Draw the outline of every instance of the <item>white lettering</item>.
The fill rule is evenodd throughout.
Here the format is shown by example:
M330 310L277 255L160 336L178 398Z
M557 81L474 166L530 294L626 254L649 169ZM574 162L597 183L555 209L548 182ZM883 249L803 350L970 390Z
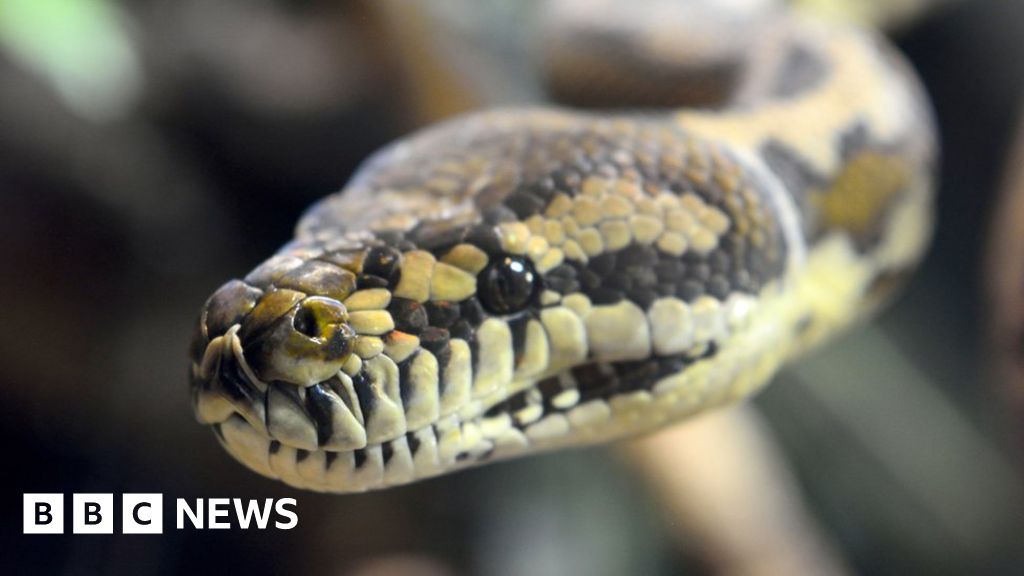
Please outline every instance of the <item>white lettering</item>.
M291 529L296 527L298 522L298 517L296 512L287 508L286 505L297 506L296 498L284 498L276 501L275 509L278 515L289 518L288 522L275 521L275 527L279 529Z
M244 529L248 529L252 519L256 518L256 524L259 529L266 529L267 525L273 505L273 499L265 499L262 511L257 500L249 500L247 505L243 512L242 499L234 498L233 503L240 527Z
M196 507L194 512L185 499L179 498L176 501L177 519L176 526L179 530L184 528L184 515L188 516L194 528L199 529L203 529L204 525L204 515L203 508L204 500L200 498L196 500Z
M226 498L212 498L208 499L209 507L209 515L210 519L209 524L209 529L227 529L231 527L230 522L217 521L220 518L224 518L228 517L230 511L228 508L230 500Z

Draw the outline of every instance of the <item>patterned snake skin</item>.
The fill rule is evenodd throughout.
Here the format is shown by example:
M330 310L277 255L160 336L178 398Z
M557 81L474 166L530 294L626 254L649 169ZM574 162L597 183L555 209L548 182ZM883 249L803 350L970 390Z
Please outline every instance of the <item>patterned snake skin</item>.
M340 193L312 206L299 224L295 239L246 276L223 285L205 302L192 348L191 386L197 419L211 427L227 451L251 469L295 486L321 491L351 492L396 485L515 455L636 435L750 395L796 354L874 309L915 265L930 238L934 140L927 103L904 63L881 39L864 32L771 9L752 14L714 13L707 28L695 27L689 13L677 21L710 34L654 34L641 19L609 18L599 21L563 12L549 44L557 48L546 64L553 80L551 91L563 101L604 108L639 102L643 107L696 103L663 111L496 110L460 117L403 138L372 157ZM671 14L658 14L661 29L675 21Z

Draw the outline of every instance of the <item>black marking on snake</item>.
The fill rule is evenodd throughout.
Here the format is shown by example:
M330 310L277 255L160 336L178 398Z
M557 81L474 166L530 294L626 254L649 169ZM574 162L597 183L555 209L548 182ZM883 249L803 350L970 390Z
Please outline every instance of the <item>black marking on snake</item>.
M829 66L821 57L818 51L812 50L805 46L797 44L792 46L787 53L774 80L770 93L771 97L786 99L808 92L825 81L829 71Z
M436 327L426 327L420 335L420 342L422 347L431 352L434 356L439 358L448 349L450 338L449 331L445 329Z
M483 415L484 419L498 416L504 414L513 415L522 409L530 405L528 397L530 389L526 389L510 396L490 407Z
M614 386L614 394L621 394L641 390L649 389L658 376L659 372L659 362L647 360L612 364L616 377L612 379ZM584 383L580 383L581 390L585 388Z
M352 405L352 399L348 391L338 376L334 376L322 383L330 388L343 402L350 412L355 413L355 406Z
M610 287L605 287L599 286L586 292L589 298L594 305L603 305L614 304L622 300L624 296L621 290L617 290Z
M601 288L616 292L621 297L626 291L631 290L634 286L636 279L625 274L617 274L603 280L599 280L595 282L596 286L588 289L596 291ZM585 277L589 274L584 274L583 277ZM585 288L587 283L584 283Z
M814 209L811 202L810 194L812 190L821 189L827 186L827 180L816 172L798 153L779 141L772 139L766 142L761 148L761 155L768 166L782 182L783 186L787 189L794 200L799 213L801 225L805 238L812 239L815 232L812 227L816 219L813 214Z
M592 271L587 268L586 265L576 262L569 263L577 268L577 278L583 291L589 293L601 288L603 279Z
M429 323L432 326L446 329L451 327L460 317L460 305L451 301L427 301L423 306L427 314Z
M538 383L537 387L541 394L545 412L554 412L563 410L553 405L554 398L565 391L574 388L574 386L567 386L565 382L560 378L556 377L552 377L543 380Z
M460 319L451 327L449 331L452 337L461 339L469 343L475 342L475 331L472 325L464 319Z
M609 364L601 363L592 363L576 367L571 371L576 383L580 394L579 404L595 399L607 400L616 393L623 392L619 377L615 370Z
M527 326L531 316L525 314L521 314L507 320L512 337L514 365L518 366L522 359L526 348Z
M650 390L658 380L680 372L696 361L713 357L717 352L717 346L712 342L703 353L695 357L685 354L651 358L642 360L610 363L592 363L573 368L572 372L580 394L580 404L593 399L607 400L615 395L642 390Z
M372 382L365 370L362 370L352 377L353 387L356 393L365 422L369 420L376 408L376 401L371 390Z
M357 469L363 465L367 459L366 449L357 449L353 451L354 463L354 467Z
M403 406L408 406L411 399L412 390L411 385L411 367L415 358L421 353L417 351L398 364L399 376L399 391Z
M465 340L469 348L472 371L474 375L479 373L479 363L480 359L479 344L476 332L474 328L470 327L469 323L464 320L459 321L462 325L457 324L451 332L454 336L456 333L456 328L461 328L465 327L467 331L465 336L458 336Z
M550 289L563 294L568 294L579 291L580 287L577 277L577 273L576 268L569 263L563 263L549 271L545 276L545 284Z
M334 451L325 451L325 459L324 466L325 470L329 470L338 457L338 453Z
M676 296L688 303L707 293L721 300L733 290L752 292L756 287L751 281L749 272L735 266L736 259L729 253L743 257L743 248L733 248L732 240L727 237L722 240L725 249L714 251L705 257L695 253L686 253L680 258L662 253L650 246L631 244L619 251L606 253L594 258L587 264L569 262L549 272L546 282L556 290L577 288L587 295L593 304L615 304L626 297L645 310L657 297ZM764 266L755 258L745 258L757 271L764 272ZM578 282L567 280L574 277Z
M840 136L840 141L839 145L840 155L843 159L848 159L867 149L880 147L874 141L866 125L862 122L858 122L846 130Z
M658 292L654 289L642 288L635 288L628 291L626 295L628 299L638 305L641 309L646 310L659 296Z
M448 330L436 327L427 327L420 336L420 343L422 348L433 354L437 361L438 371L437 375L438 391L439 396L443 394L446 388L445 381L445 375L447 366L451 359L450 334Z
M383 465L387 465L393 456L394 452L392 442L385 442L381 444L382 458Z
M295 461L296 465L300 463L310 456L310 451L304 449L298 448L300 449L296 449Z
M485 252L492 255L501 253L502 251L500 238L493 226L483 225L478 225L469 229L464 236L464 241L473 245Z
M422 304L414 300L397 297L392 297L387 309L391 315L396 329L405 332L412 334L418 334L429 325L428 315Z
M252 385L235 358L234 354L230 354L226 357L222 357L214 377L208 384L209 390L227 395L236 411L247 420L258 420L262 416L256 410L256 406L260 405L265 402L265 396Z
M369 249L366 253L363 263L362 274L377 276L389 280L396 274L400 273L400 265L402 257L401 253L389 246L377 246Z
M357 288L361 290L363 289L382 288L389 288L392 284L385 278L373 275L364 275L359 275L357 282Z
M683 262L679 259L661 259L652 267L660 282L673 285L684 276L686 270Z
M515 222L517 219L516 214L509 208L503 205L499 204L480 209L483 222L496 226L502 223Z
M691 302L700 296L704 294L704 287L698 281L688 280L680 283L676 294L683 300L687 302Z
M419 440L414 433L410 432L405 435L410 452L411 456L415 456L419 449L421 444Z
M228 354L221 357L215 379L211 380L211 384L215 382L220 382L220 391L224 393L232 400L254 402L257 397L258 391L250 382L233 354Z
M475 297L470 297L460 303L460 317L472 326L479 326L488 316L478 299Z
M322 384L318 384L306 388L306 410L313 421L316 429L318 445L322 445L330 441L333 432L332 401Z
M513 211L520 220L524 220L531 216L542 212L549 200L537 192L540 187L526 187L519 190L510 195L505 201L506 205Z
M510 413L509 406L509 401L511 397L510 397L493 405L485 411L482 417L485 418L490 418L498 416L502 414ZM517 396L523 393L518 393Z
M271 440L268 450L268 454L273 455L279 452L282 445L280 441L276 440Z
M633 269L652 267L658 263L660 258L659 253L654 247L647 245L643 245L634 243L622 249L617 259L618 267L618 271L627 272Z
M554 191L558 191L567 193L579 189L582 183L582 178L579 172L568 167L559 167L551 171L546 178L541 180L541 185L545 188L549 187Z
M407 236L410 241L416 244L418 249L425 250L436 253L445 251L462 241L468 229L466 226L455 226L442 221L421 221Z
M617 257L621 251L607 251L590 258L588 266L591 271L600 277L606 277L612 273L616 268Z

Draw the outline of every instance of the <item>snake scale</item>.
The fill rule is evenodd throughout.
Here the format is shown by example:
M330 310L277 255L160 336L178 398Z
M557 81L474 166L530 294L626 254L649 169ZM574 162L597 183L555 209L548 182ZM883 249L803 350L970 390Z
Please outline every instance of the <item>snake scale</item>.
M352 492L397 485L516 455L637 435L748 396L797 354L875 309L916 265L930 238L935 141L928 103L902 57L873 33L775 8L737 16L744 2L704 2L721 30L745 24L742 33L712 34L701 50L681 45L699 34L650 34L639 21L563 18L550 68L567 81L552 83L563 101L586 101L604 109L559 108L498 109L461 116L417 132L373 155L341 191L313 205L299 222L295 239L244 277L220 286L203 307L191 350L191 390L196 417L211 428L227 451L251 469L297 487L334 492Z

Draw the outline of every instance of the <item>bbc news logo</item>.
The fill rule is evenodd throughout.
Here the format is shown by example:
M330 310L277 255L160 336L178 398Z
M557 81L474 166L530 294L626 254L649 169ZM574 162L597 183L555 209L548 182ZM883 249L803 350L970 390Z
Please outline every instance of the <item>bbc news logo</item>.
M175 528L180 530L190 527L194 529L266 529L270 527L287 530L297 527L298 517L295 508L297 503L294 498L251 500L235 498L198 498L191 502L179 497L175 502ZM72 495L71 520L71 532L75 534L113 534L115 521L114 494L77 493ZM120 530L122 534L163 534L163 495L158 493L126 493L121 496ZM64 493L25 493L23 497L23 534L63 534L65 522Z

